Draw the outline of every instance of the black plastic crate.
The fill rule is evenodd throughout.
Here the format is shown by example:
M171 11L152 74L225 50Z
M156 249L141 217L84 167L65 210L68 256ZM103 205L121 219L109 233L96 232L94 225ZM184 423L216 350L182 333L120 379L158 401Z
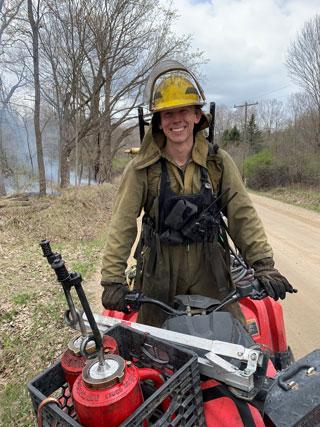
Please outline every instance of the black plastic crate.
M144 419L148 421L148 426L159 427L176 427L180 426L191 427L205 427L205 421L203 411L203 405L197 356L192 352L159 339L123 326L118 325L107 332L116 339L119 349L119 354L127 360L131 360L139 367L150 367L160 370L166 382L157 391L151 390L147 383L143 389L145 401L127 420L122 423L120 427L142 427ZM27 386L30 394L36 414L41 401L50 396L56 397L62 404L61 409L55 404L46 405L43 411L43 427L52 426L52 421L56 421L56 426L63 426L82 427L75 418L72 402L68 395L66 384L60 361L33 379ZM160 409L161 404L168 396L170 400L170 405L164 414Z

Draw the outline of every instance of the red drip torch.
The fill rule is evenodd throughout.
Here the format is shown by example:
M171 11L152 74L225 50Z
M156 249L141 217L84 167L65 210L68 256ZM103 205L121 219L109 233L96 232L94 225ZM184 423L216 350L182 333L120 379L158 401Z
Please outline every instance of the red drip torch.
M81 348L83 344L85 339L82 335L78 335L70 340L68 344L68 348L63 354L61 360L61 365L63 369L66 380L68 382L70 390L71 391L74 383L77 378L82 372L87 360L87 357L81 354ZM113 337L105 335L103 338L103 349L104 353L118 354L117 342ZM89 345L86 346L86 350L90 358L90 354L95 354L96 350L94 341L91 341Z
M126 361L118 355L110 355L104 355L104 360L96 359L88 362L85 367L82 373L75 382L72 393L74 405L79 421L86 427L95 427L100 426L117 427L135 411L143 402L143 396L140 385L140 381L151 380L157 388L163 385L164 381L160 373L154 369L148 368L138 368L130 361ZM167 410L170 404L170 400L166 399L161 405L163 411ZM146 422L142 426L147 427Z
M41 246L44 253L55 272L58 280L62 284L69 307L65 316L65 320L74 326L79 324L83 335L73 340L63 358L68 370L67 379L72 386L72 397L75 409L80 422L86 427L94 427L101 426L116 427L133 413L143 402L143 396L139 381L150 380L158 387L164 383L159 371L147 368L138 369L131 361L126 361L120 356L116 354L105 354L104 350L106 346L116 352L117 348L114 342L110 341L111 337L107 336L102 338L81 284L82 280L81 275L75 272L69 273L60 255L56 256L52 252L48 241L41 241ZM82 318L74 306L70 290L74 286L77 294L92 331L91 335L85 337L86 332L84 332ZM78 352L78 346L80 354L86 357L96 355L95 359L88 360L80 375L74 381L75 371L79 366L79 359L67 358L71 355L68 351ZM168 408L168 402L163 402L163 409ZM91 353L93 342L95 351ZM76 359L76 366L71 366ZM147 426L146 421L142 427Z
M139 381L139 369L133 364L116 355L106 355L102 363L98 359L88 362L83 371L82 375L77 378L73 388L73 399L76 412L80 422L86 427L104 426L113 427L117 427L143 403L143 397Z

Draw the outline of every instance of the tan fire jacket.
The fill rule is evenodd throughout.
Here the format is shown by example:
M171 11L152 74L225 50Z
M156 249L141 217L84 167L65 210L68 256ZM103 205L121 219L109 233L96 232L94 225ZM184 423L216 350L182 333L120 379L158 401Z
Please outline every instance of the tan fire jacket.
M137 233L137 225L136 220L143 209L153 217L152 204L159 191L161 168L158 161L162 155L168 162L168 169L172 190L177 193L192 194L200 191L200 165L207 168L214 191L224 191L230 187L228 198L237 191L237 194L225 209L231 236L247 263L251 265L258 260L272 256L272 249L268 243L264 229L245 188L238 170L230 156L220 148L216 154L208 155L208 144L202 131L196 134L192 157L185 170L183 175L179 169L162 151L165 141L163 132L152 134L151 127L145 137L139 154L129 162L123 174L119 190L114 203L112 219L108 231L107 242L103 256L102 269L102 281L125 282L125 270L128 258Z

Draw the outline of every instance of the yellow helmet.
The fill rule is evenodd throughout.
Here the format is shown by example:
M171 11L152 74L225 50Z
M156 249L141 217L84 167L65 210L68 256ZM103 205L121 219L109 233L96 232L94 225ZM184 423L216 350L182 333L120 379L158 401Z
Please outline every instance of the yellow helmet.
M194 105L199 106L203 105L199 93L191 81L186 77L177 75L173 75L164 78L155 89L151 107L153 112L156 112L174 108Z
M205 102L205 97L202 89L192 72L179 62L174 60L164 60L155 67L151 73L145 87L144 96L144 102L149 104L149 110L153 113L164 110L187 106L202 106Z

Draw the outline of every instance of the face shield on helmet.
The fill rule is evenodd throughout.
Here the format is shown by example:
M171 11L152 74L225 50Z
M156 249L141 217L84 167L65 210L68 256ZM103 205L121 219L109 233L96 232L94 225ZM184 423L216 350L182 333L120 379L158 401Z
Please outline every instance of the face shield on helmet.
M145 103L148 103L150 111L154 113L165 110L188 106L202 106L205 102L205 97L201 87L192 73L184 66L177 61L169 60L161 62L155 67L150 76L146 85L144 96Z

